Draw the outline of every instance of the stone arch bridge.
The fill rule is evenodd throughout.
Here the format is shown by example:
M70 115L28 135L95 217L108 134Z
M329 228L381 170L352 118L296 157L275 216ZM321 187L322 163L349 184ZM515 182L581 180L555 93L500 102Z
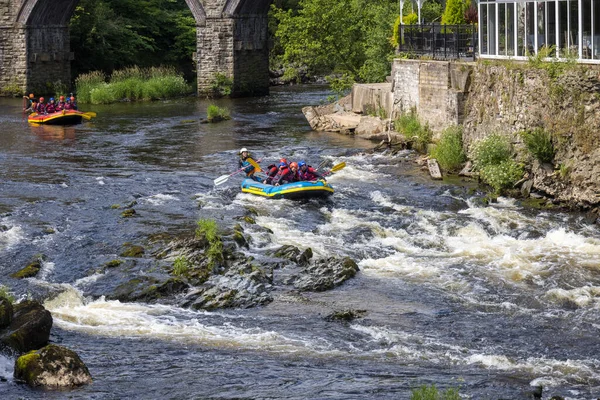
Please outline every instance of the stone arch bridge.
M217 72L233 78L235 95L258 95L267 94L269 89L267 15L271 0L185 0L195 19L197 27L197 48L196 57L199 93L209 88ZM67 84L71 81L70 61L76 56L70 51L69 22L79 0L0 0L0 93L18 88L26 92L43 93L49 84L60 81Z

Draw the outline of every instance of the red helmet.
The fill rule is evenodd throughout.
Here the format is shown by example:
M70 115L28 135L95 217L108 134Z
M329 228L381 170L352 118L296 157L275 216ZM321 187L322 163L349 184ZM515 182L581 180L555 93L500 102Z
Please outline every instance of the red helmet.
M59 99L60 101L64 101L65 97L64 96L60 96Z
M43 102L45 100L44 97L40 97L39 100L41 102Z
M287 165L288 163L286 159L285 158L281 158L283 159L280 159L280 163L283 163Z
M70 99L72 102L76 100L75 99L72 95L70 98Z
M296 162L292 162L291 164L290 162L290 168L295 169L297 170L298 168L298 164Z

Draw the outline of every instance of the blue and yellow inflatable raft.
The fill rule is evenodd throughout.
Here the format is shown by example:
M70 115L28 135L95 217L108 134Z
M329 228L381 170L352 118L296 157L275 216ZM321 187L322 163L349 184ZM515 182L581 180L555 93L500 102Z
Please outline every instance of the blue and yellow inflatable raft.
M306 181L296 182L275 186L260 183L251 179L245 179L241 185L242 192L270 198L302 199L331 196L334 192L333 187L328 183L322 180L316 181Z

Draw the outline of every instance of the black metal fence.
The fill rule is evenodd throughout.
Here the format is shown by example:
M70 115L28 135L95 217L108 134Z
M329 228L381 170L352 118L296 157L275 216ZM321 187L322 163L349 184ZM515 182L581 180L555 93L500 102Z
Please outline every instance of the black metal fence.
M477 29L475 25L446 25L434 24L422 25L401 25L399 51L402 52L412 53L416 55L425 55L430 56L434 59L452 60L455 59L464 59L475 60L477 52Z

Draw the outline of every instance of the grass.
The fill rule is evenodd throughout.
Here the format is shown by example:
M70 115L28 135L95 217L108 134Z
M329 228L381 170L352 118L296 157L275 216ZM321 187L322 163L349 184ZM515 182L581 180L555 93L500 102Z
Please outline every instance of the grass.
M14 304L16 300L15 298L6 286L2 285L0 285L0 298L3 298L10 302L12 304Z
M437 160L444 171L454 171L460 168L466 160L466 156L463 150L462 137L462 126L451 126L442 132L440 140L430 154Z
M224 260L223 251L223 245L221 237L218 233L218 226L215 220L207 219L201 219L197 221L196 236L198 238L205 237L209 244L209 249L205 252L209 260L209 266L212 267L218 262L222 262Z
M458 389L450 388L445 391L440 393L435 385L429 386L424 385L419 388L412 390L411 400L461 400Z
M143 69L136 67L131 67L123 70L115 71L108 80L102 72L96 71L80 75L76 80L76 89L79 103L106 104L121 101L146 101L178 97L191 93L192 89L175 69L170 67L155 67Z
M213 122L217 122L231 119L230 114L228 109L223 107L219 107L213 104L210 104L207 109L207 120L212 123Z
M541 162L546 163L551 163L554 158L554 151L551 134L542 128L534 128L536 129L519 132L529 152Z
M432 133L427 124L424 127L420 122L415 112L411 110L411 112L403 115L394 121L394 126L396 131L404 134L408 140L412 140L414 148L419 151L425 152L427 144L431 142Z
M187 274L189 270L190 265L189 262L185 256L180 256L175 259L173 266L173 274L177 276L181 276Z

